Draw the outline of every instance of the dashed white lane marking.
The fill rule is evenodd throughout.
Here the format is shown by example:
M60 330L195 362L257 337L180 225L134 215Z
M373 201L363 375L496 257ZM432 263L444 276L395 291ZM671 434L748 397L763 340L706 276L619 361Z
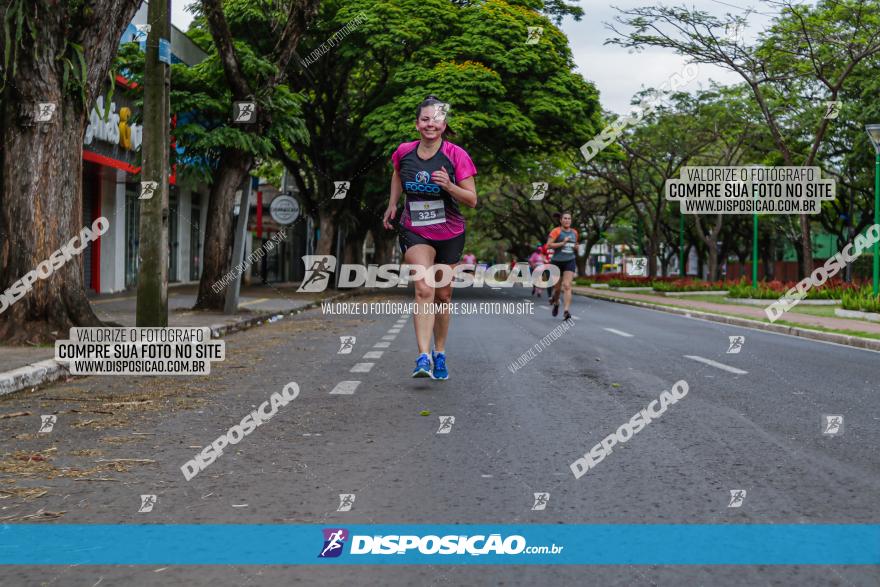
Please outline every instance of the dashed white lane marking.
M339 382L329 394L340 394L349 395L354 394L356 388L360 385L361 381L343 381Z
M382 337L382 340L388 341L392 341L395 340L396 336L397 335L386 335Z
M391 345L390 344L389 342L376 342L378 343L374 344L373 348L387 348Z
M748 372L743 370L720 363L713 360L698 356L690 355L684 355L684 357L699 362L703 363L728 372L735 374L747 374Z
M396 334L400 333L401 329L397 328L393 328L388 331L388 334Z
M366 373L370 372L374 365L374 363L370 362L365 362L361 363L357 363L351 368L350 372L355 373Z
M572 315L572 318L575 320L580 320L581 318L575 315Z
M363 358L366 359L377 359L381 358L384 352L385 351L370 351L365 354Z
M605 330L612 333L625 337L633 337L634 335L615 329L611 328L602 328Z

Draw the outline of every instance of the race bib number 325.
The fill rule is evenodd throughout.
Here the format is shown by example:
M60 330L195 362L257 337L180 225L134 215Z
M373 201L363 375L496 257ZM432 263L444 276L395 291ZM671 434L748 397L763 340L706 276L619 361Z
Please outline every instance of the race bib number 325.
M431 200L427 201L413 201L409 202L411 222L413 226L423 226L442 223L446 222L444 204L443 200Z

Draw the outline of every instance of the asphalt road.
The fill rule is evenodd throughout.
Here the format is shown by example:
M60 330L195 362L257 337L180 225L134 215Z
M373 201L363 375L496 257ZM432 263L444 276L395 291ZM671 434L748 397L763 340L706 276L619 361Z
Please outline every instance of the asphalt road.
M880 360L878 353L703 321L575 296L573 326L514 373L506 367L561 323L539 300L532 315L470 315L453 317L448 347L449 381L411 380L416 351L411 322L398 325L399 315L326 315L317 310L228 337L227 358L206 377L88 377L0 400L0 413L30 411L33 415L0 420L5 461L0 462L0 489L44 488L40 497L14 496L0 501L0 518L16 521L39 510L65 513L43 523L302 523L336 525L367 523L630 524L880 523L880 411L877 400ZM0 574L0 585L278 585L282 584L657 585L878 585L878 567L768 566L428 567L158 567L7 567ZM291 380L299 384L300 396L189 482L179 466ZM682 378L690 393L579 479L568 466ZM455 302L529 302L527 290L457 290ZM843 433L823 435L824 415L843 415ZM52 433L38 435L39 413L59 416ZM46 455L47 461L14 465L16 451ZM158 495L154 511L139 514L140 494ZM338 512L339 494L356 494L352 511ZM352 354L338 354L341 336L357 337ZM550 493L545 511L532 511L535 492ZM449 434L437 434L441 415L456 418ZM747 490L741 507L729 507L731 490ZM361 298L357 302L409 300L397 294ZM740 353L728 353L731 336L745 336ZM106 462L113 459L147 459L154 462Z

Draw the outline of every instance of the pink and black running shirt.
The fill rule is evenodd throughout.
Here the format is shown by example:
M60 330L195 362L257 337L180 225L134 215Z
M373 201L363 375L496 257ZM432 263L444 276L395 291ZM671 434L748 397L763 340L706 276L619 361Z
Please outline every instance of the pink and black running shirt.
M431 181L431 174L444 166L453 183L457 184L477 173L476 167L465 150L458 146L443 140L440 148L434 156L424 161L418 155L417 149L420 140L400 144L392 156L392 163L400 178L406 196L404 210L401 216L401 226L427 239L436 240L445 240L456 237L465 231L465 222L458 205L454 198L439 186Z

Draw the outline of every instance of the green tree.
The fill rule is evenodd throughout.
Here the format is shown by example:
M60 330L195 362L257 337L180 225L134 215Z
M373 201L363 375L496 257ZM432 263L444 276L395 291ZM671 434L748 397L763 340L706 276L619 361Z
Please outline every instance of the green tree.
M360 23L325 55L301 65L300 71L291 73L292 82L307 89L309 102L304 110L310 141L279 144L277 154L294 174L307 208L320 220L319 254L331 252L338 226L346 227L346 242L358 241L370 230L378 242L388 238L380 220L387 204L391 154L400 142L416 139L414 107L432 92L451 104L448 121L458 135L452 140L470 151L483 178L493 171L527 167L546 153L580 143L596 132L599 108L596 89L572 71L574 67L566 37L543 15L533 9L543 5L490 0L484 3L450 3L443 0L403 0L392 2L324 2L315 26L302 46L304 56L351 22ZM332 200L333 181L350 181L351 187L345 200ZM544 28L538 44L527 44L529 26Z
M201 122L195 122L177 130L177 135L195 152L201 152L218 164L213 171L205 231L204 264L195 309L223 310L226 291L213 292L212 286L229 270L232 246L232 213L235 193L258 160L271 156L275 141L304 139L303 126L297 118L300 106L287 83L286 72L298 44L317 10L318 0L201 0L190 34L212 55L204 66L180 73L183 87L190 90L192 105L180 100L180 108L209 106L206 112L201 110L208 123L200 130ZM252 102L256 104L257 117L255 123L238 125L232 120L233 102ZM217 66L222 70L224 83L218 85ZM213 125L219 118L221 125Z
M723 33L725 28L746 27L748 15L730 15L720 18L688 6L669 7L661 5L622 10L617 22L628 30L613 29L619 35L608 42L623 46L641 48L647 46L670 48L700 63L714 64L739 74L750 89L784 165L815 166L830 125L825 106L825 101L835 101L848 86L854 73L867 67L871 58L880 52L880 0L820 0L813 6L788 0L781 0L771 3L780 8L780 14L753 46ZM800 215L799 259L801 275L813 271L810 220L808 216Z

